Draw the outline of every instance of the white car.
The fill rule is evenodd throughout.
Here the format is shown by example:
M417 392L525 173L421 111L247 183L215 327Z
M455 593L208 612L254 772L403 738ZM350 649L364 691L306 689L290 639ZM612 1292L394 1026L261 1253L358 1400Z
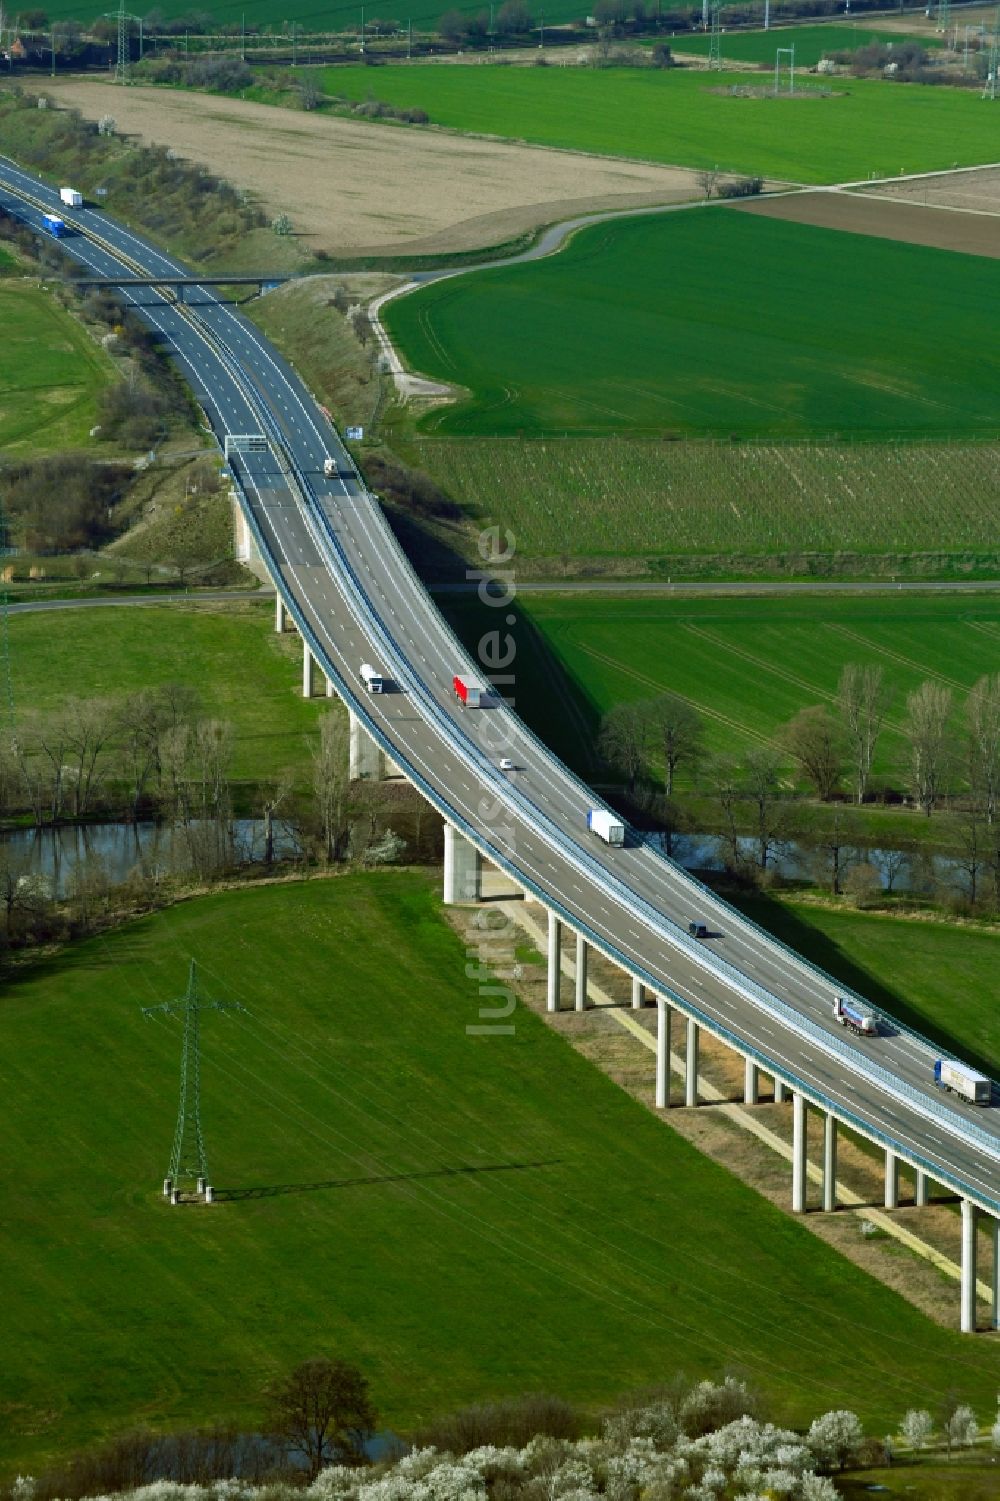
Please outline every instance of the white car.
M507 757L502 757L499 761L499 769L505 771L513 771L515 768L513 760Z

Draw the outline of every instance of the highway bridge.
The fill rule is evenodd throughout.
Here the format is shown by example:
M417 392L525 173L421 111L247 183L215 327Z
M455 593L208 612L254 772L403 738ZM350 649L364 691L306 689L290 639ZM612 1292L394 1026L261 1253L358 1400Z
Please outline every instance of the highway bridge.
M706 1030L745 1059L745 1100L756 1103L761 1071L774 1077L776 1098L791 1098L793 1121L792 1209L806 1210L807 1113L823 1118L824 1210L836 1208L837 1125L853 1127L885 1154L885 1205L900 1203L900 1168L912 1172L915 1203L925 1204L932 1179L960 1197L962 1219L960 1328L971 1333L977 1326L977 1224L984 1216L992 1235L990 1323L1000 1320L1000 1104L978 1109L934 1088L934 1046L886 1016L876 1038L849 1037L832 1017L833 1000L844 988L752 924L637 836L612 849L587 832L584 820L595 798L500 700L511 675L515 646L505 582L512 563L501 531L483 538L482 584L495 624L484 635L476 662L459 645L412 570L332 425L288 364L252 325L206 290L196 306L178 306L160 286L122 286L122 295L166 341L228 457L245 517L278 590L277 625L290 615L303 641L303 690L313 693L319 671L350 711L352 772L377 776L387 756L441 813L445 821L444 901L475 899L484 858L503 871L548 913L548 1007L560 1007L560 947L571 936L577 959L576 1006L587 1006L586 956L597 950L631 976L633 1005L653 998L658 1008L657 1104L667 1108L671 1026L685 1028L685 1105L697 1103L699 1037ZM96 277L188 278L190 270L97 210L82 209L62 249ZM40 231L42 212L60 210L57 192L0 158L0 205ZM488 709L462 709L451 688L455 673L494 681L498 697ZM391 693L369 695L359 679L360 664L369 662L395 685ZM709 926L712 937L699 941L687 932L692 916ZM514 762L514 772L499 769L502 756Z

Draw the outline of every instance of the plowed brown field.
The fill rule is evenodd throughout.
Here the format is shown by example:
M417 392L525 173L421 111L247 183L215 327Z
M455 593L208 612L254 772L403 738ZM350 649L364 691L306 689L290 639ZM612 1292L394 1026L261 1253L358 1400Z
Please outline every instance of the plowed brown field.
M837 192L800 193L737 205L740 211L759 213L800 223L1000 259L1000 216L979 213L957 212L884 196L880 194Z
M46 82L45 91L59 104L79 108L89 119L112 113L120 132L169 147L254 195L271 215L285 212L310 249L349 254L434 253L475 249L503 242L530 229L586 212L681 201L701 195L693 171L595 158L569 152L293 112L241 100L145 87L122 88L82 77Z

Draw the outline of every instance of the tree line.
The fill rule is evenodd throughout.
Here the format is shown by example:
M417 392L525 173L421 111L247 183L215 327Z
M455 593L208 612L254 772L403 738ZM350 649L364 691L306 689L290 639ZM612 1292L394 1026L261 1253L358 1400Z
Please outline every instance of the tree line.
M64 897L57 900L48 883L33 874L29 858L0 843L0 941L10 945L81 936L127 910L146 910L170 898L179 880L201 885L235 873L248 857L238 838L238 811L256 820L260 830L250 858L264 870L288 858L322 867L348 862L371 866L398 861L411 846L418 856L427 837L436 854L435 826L420 800L396 789L373 781L350 782L347 715L332 707L319 718L317 735L308 742L308 766L303 775L285 769L246 786L233 780L235 732L231 722L207 714L195 690L178 684L167 684L114 699L68 698L57 711L24 713L0 738L0 816L10 823L29 818L37 829L73 822L157 820L173 833L168 855L146 863L137 852L136 864L123 881L113 882L100 857L83 858L73 867ZM391 825L403 822L412 838L407 842Z
M849 810L876 800L905 801L928 817L947 807L954 815L946 835L969 901L974 906L988 894L983 876L989 876L993 898L1000 896L1000 674L982 676L962 698L940 679L929 679L896 701L880 665L847 664L830 703L805 706L766 739L735 755L708 755L702 716L687 700L672 694L617 705L603 718L597 745L608 772L621 778L630 803L665 829L668 851L685 818L675 796L678 775L683 773L689 787L711 795L721 832L719 836L728 867L745 867L743 844L749 830L758 871L769 871L777 850L797 832L812 841L832 890L839 894L850 848L862 839L862 827ZM875 777L876 758L889 725L899 738L890 782ZM797 788L807 788L815 805L831 809L828 816L796 826ZM863 861L850 878L857 895L864 898L882 886L882 877ZM887 851L885 879L890 890L904 865L906 850Z
M932 678L904 696L898 729L903 743L895 768L907 797L928 817L950 798L960 794L973 803L989 825L995 823L1000 797L1000 674L982 676L960 702L948 684ZM842 671L832 704L808 705L777 729L771 743L746 753L742 763L751 783L754 767L769 768L768 776L778 783L784 761L790 758L803 781L820 801L831 801L848 790L859 806L874 796L873 767L895 698L880 666L847 664ZM597 744L606 766L622 775L630 792L654 781L660 769L668 797L673 795L677 770L686 770L694 781L709 767L717 778L724 758L706 758L702 715L686 700L670 693L615 706L602 720Z

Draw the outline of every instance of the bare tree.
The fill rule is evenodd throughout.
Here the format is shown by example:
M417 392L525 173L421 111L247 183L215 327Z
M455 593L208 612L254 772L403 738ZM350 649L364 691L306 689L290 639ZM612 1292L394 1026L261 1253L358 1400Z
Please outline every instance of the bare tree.
M821 800L828 801L837 789L842 777L844 765L844 733L829 711L823 706L811 706L803 709L781 728L780 738Z
M951 762L950 719L952 704L951 690L932 680L927 681L907 696L907 710L904 729L908 744L908 781L914 801L929 817L942 796Z
M963 894L967 896L972 907L976 906L980 895L979 882L980 873L989 862L990 849L984 838L983 815L974 801L958 823L957 834L960 848L954 862L965 878Z
M264 863L269 866L274 863L275 853L275 842L274 819L290 794L292 786L292 773L288 770L280 772L276 777L263 782L260 788L264 827Z
M890 701L883 680L882 667L871 665L846 664L842 671L838 687L838 703L845 721L853 753L856 799L858 803L863 802L870 777L877 743Z
M729 864L734 868L740 864L740 852L738 830L738 813L741 791L736 763L729 757L717 757L712 760L707 769L707 780L718 803L725 831L721 837L726 850Z
M109 704L103 700L69 699L63 711L63 739L72 789L71 798L73 815L79 819L90 812L104 773L108 749L115 729L116 719Z
M702 720L696 709L685 700L673 694L664 694L649 702L646 711L649 732L664 760L666 795L672 797L676 772L679 766L687 765L693 769L696 765L702 748Z
M720 176L719 166L702 169L697 174L697 179L707 201L711 199L717 188Z
M118 741L120 769L128 788L130 814L133 821L137 819L143 799L154 779L159 780L161 769L160 741L167 727L169 710L161 692L145 689L128 696L120 707L118 719Z
M319 744L312 749L314 798L321 832L323 858L330 863L343 857L348 828L347 805L350 785L348 727L346 717L341 713L329 711L319 719Z
M774 752L764 747L747 752L743 761L748 795L755 808L756 820L755 836L757 841L759 866L762 870L766 869L775 844L779 841L784 829L784 807L779 798L779 761Z
M42 916L50 902L45 884L33 871L22 854L7 848L0 850L0 909L3 913L5 939L9 943L31 919Z
M648 729L642 706L636 702L614 706L603 718L598 738L598 748L603 759L611 767L624 775L630 791L634 791L640 776L645 767Z
M840 895L842 888L842 878L845 868L850 862L844 851L852 848L852 841L855 835L852 821L838 805L833 809L831 821L817 840L817 847L824 852L826 871L833 895Z
M965 705L970 787L974 799L982 809L988 823L994 824L1000 802L1000 674L981 677L970 691Z
M267 1411L266 1428L288 1453L300 1455L305 1461L310 1478L314 1479L324 1465L334 1462L358 1464L364 1460L364 1444L376 1427L377 1413L370 1399L368 1381L359 1370L340 1360L312 1359L298 1366L289 1376L273 1384L266 1393Z

